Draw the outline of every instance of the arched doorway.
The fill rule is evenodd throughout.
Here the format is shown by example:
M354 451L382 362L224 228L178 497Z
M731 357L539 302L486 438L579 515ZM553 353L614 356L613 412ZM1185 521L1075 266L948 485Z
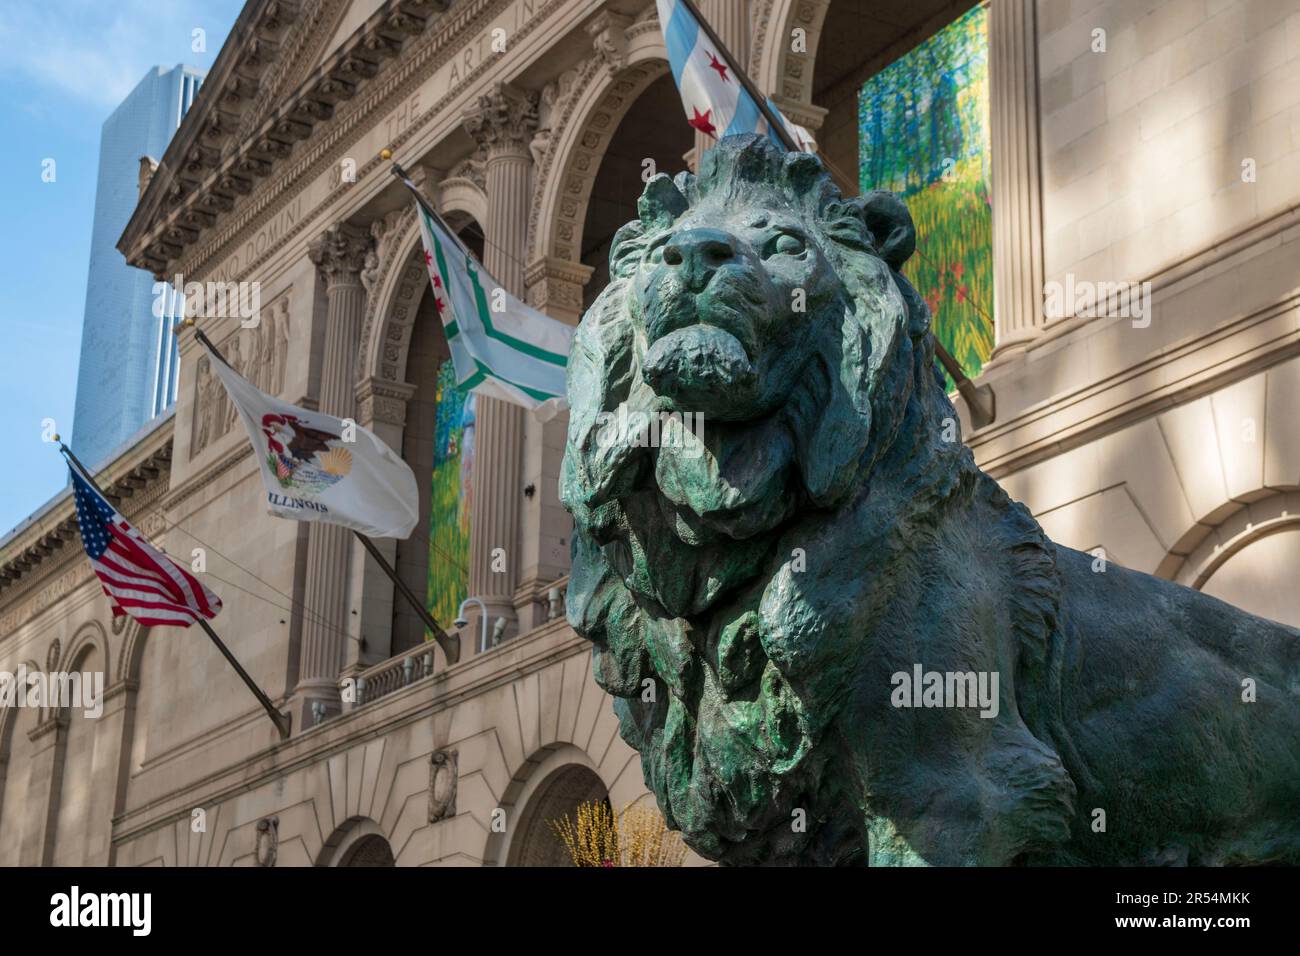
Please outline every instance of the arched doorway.
M693 146L692 130L683 122L678 122L681 108L680 98L671 74L665 73L648 85L629 108L619 123L601 159L587 205L581 233L581 262L593 269L583 293L583 310L587 309L608 283L608 257L613 237L619 228L637 217L637 201L648 178L655 173L674 175L685 168L684 156Z
M510 848L508 866L565 867L573 865L565 846L550 824L567 816L574 820L579 804L610 801L608 791L600 777L588 767L578 764L570 764L557 769L541 782L528 801L518 823L519 831Z
M1224 559L1213 567L1200 587L1203 592L1256 615L1300 628L1300 605L1294 594L1296 571L1300 566L1300 522L1281 525L1270 533L1252 536L1242 542Z
M389 842L382 836L375 834L370 834L360 838L346 849L339 863L339 867L395 867L395 859Z

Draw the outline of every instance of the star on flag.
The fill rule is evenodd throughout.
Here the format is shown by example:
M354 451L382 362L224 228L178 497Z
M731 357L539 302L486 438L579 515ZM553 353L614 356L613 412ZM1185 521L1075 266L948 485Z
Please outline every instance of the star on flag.
M702 115L697 108L692 107L694 115L688 120L688 124L694 128L712 137L716 138L716 127L710 120L711 109L705 110Z
M716 56L713 52L706 51L710 60L709 67L717 72L723 81L729 81L726 72L727 68Z

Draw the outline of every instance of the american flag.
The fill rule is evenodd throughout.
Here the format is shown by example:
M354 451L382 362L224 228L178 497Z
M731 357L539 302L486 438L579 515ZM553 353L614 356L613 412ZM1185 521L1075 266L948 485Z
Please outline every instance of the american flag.
M152 546L113 508L76 467L70 464L79 528L85 551L110 601L113 617L129 615L145 626L188 626L200 616L211 619L221 610L221 600L191 574Z

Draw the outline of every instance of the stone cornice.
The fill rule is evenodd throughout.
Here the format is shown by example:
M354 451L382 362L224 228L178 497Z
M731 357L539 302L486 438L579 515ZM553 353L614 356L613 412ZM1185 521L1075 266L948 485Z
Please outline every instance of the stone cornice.
M225 214L247 205L259 181L270 177L278 163L290 157L299 141L311 138L316 123L333 118L339 105L357 96L400 52L408 39L422 33L446 6L446 0L389 0L298 86L267 119L232 148L229 144L239 135L242 113L232 110L248 99L279 44L278 30L284 29L301 10L296 0L252 0L241 15L194 107L188 113L117 246L131 263L165 277L191 246ZM463 4L478 11L488 0Z
M1173 407L1193 400L1300 354L1300 330L1296 329L1295 314L1300 305L1300 295L1294 295L1248 315L1218 323L1214 328L1149 356L1102 379L1090 381L1086 386L1058 393L990 426L968 433L966 441L981 468L996 479L1056 456ZM1014 389L1016 369L1009 361L991 381L996 388ZM1129 319L1093 320L1092 327L1071 332L1106 333L1101 320L1119 329ZM1200 352L1218 347L1228 354L1208 365Z
M312 171L337 158L358 134L358 128L373 120L387 102L398 101L418 86L430 74L461 54L473 28L510 7L512 0L462 0L437 19L437 28L403 51L396 65L370 84L365 95L357 97L291 166L285 167L274 181L264 183L240 204L207 240L185 252L175 261L197 275L248 230L260 227L284 210L291 188ZM395 151L443 115L444 107L464 95L465 90L480 84L485 73L499 69L498 61L488 57L474 66L388 144ZM241 274L246 274L261 266L312 223L328 219L334 206L350 194L350 190L338 189L319 203L315 208L250 261L241 263ZM540 5L532 19L515 31L511 40L516 44L542 26L571 0L536 0ZM357 167L357 182L361 182L385 162L376 155Z

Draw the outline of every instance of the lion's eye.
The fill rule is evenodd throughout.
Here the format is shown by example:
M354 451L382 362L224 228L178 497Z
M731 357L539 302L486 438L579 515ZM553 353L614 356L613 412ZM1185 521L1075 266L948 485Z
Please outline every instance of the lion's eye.
M773 247L775 252L781 254L796 255L802 252L805 247L802 239L792 234L786 233L777 237Z

